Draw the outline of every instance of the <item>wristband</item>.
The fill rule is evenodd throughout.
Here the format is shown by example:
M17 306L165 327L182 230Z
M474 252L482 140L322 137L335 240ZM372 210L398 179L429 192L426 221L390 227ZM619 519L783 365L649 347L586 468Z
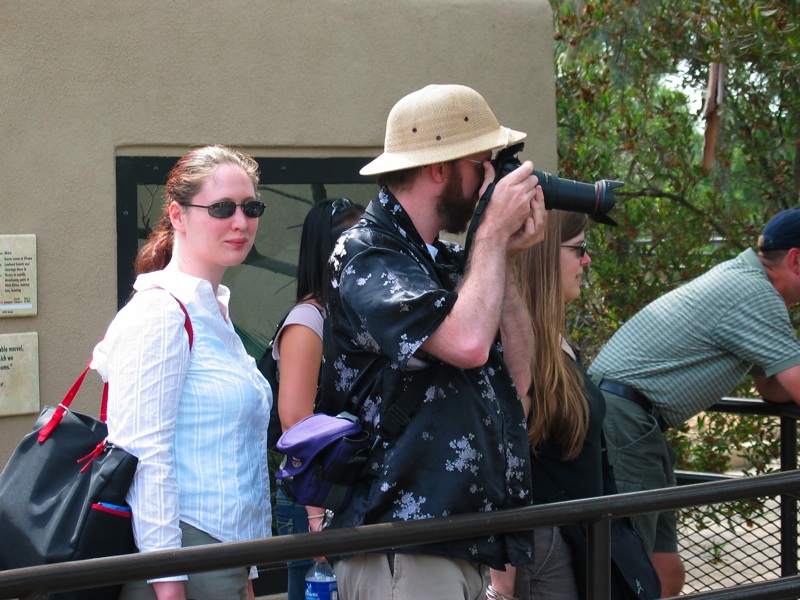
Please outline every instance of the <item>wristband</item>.
M486 594L486 600L519 600L516 596L504 594L497 590L490 584L487 589Z

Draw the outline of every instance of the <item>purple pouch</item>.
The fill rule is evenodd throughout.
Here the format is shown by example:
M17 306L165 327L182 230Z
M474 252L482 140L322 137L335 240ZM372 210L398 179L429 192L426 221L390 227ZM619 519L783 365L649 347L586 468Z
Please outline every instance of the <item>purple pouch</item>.
M367 460L371 435L363 430L356 417L345 412L336 417L323 414L314 414L300 421L283 433L275 448L287 456L275 475L281 482L288 495L299 504L320 507L336 511L345 506L352 496L352 488Z

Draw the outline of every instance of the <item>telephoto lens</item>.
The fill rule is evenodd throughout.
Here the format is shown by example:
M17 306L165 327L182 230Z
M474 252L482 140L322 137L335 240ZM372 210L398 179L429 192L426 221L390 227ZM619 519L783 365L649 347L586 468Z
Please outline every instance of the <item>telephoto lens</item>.
M625 184L620 181L603 179L591 184L560 178L547 172L534 170L533 174L537 176L542 189L547 210L556 209L587 214L597 222L613 226L618 224L606 214L612 210L615 204L614 190ZM466 235L465 250L465 257L469 255L472 240L481 220L483 212L491 196L498 181L522 165L516 155L523 149L525 143L518 143L500 151L495 159L491 160L496 175L481 197L476 207Z
M625 185L622 181L602 179L592 184L561 178L546 172L534 170L533 174L538 178L544 194L546 210L555 209L588 214L597 222L614 226L618 224L606 214L616 205L613 190Z
M534 170L533 174L537 176L543 192L546 210L555 209L588 214L597 222L613 226L618 224L607 215L613 208L615 204L614 190L624 185L622 181L602 179L594 183L585 183L567 179L563 179L547 172ZM497 156L492 162L496 172L494 182L495 184L503 177L517 168L521 163L516 156L524 147L524 143L519 143L499 151Z

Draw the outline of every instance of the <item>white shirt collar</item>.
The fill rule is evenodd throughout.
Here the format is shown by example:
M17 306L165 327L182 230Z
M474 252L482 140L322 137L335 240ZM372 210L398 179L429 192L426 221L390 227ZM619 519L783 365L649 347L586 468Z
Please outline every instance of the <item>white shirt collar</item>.
M438 248L432 245L426 243L426 246L434 261L435 262L438 252Z

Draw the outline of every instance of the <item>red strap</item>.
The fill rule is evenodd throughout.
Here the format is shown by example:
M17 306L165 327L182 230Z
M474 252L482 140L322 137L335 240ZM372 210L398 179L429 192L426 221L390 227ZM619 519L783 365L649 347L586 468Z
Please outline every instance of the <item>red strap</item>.
M193 346L193 329L191 321L187 310L185 306L179 299L175 298L185 315L185 319L184 326L187 332L188 336L189 349L191 350Z
M173 295L173 297L179 305L185 316L184 326L186 330L188 335L189 348L191 352L193 345L193 330L190 318L187 310L185 306L178 298ZM153 287L148 289L165 289L158 286Z
M73 384L55 411L49 422L40 430L38 437L39 442L45 441L54 428L60 423L69 406L79 390L89 370L90 362Z
M86 461L86 463L79 472L81 473L85 472L91 465L95 458L102 454L105 448L105 440L103 440L88 454L82 458L77 460L79 464L82 462Z
M43 442L48 438L50 434L61 421L72 401L77 394L87 374L91 364L91 359L86 367L71 387L49 421L40 431L38 437L39 443ZM189 348L191 352L193 345L193 329L188 312L184 304L179 300L173 296L178 303L185 316L184 325L188 336ZM108 388L108 383L104 383L100 412L100 420L105 423L107 416Z

